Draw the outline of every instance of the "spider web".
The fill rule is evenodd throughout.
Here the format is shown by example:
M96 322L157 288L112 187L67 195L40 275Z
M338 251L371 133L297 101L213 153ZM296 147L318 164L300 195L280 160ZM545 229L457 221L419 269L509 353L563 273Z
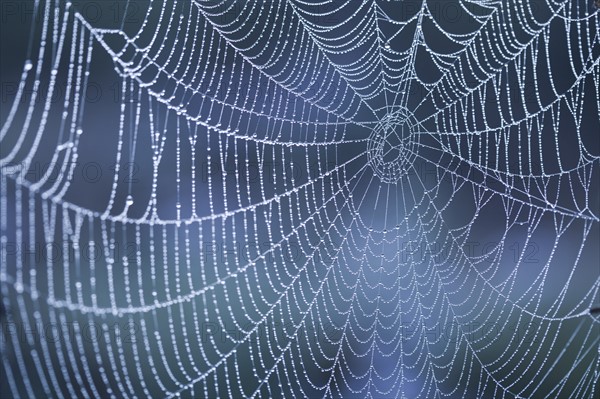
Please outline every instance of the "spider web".
M590 1L308 2L297 0L116 2L120 16L113 21L86 17L86 2L36 1L12 104L2 108L0 200L2 318L0 388L3 397L94 397L596 397L599 377L598 274L600 57L599 14ZM94 82L116 79L117 85L97 103L89 101Z

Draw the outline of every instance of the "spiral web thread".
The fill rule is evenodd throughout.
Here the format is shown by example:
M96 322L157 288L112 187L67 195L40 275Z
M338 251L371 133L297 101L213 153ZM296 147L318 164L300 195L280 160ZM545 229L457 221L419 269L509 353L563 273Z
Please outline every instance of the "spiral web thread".
M0 228L3 247L0 271L3 306L1 393L18 397L278 397L594 397L598 394L599 342L598 199L600 80L599 13L589 1L460 1L452 3L468 23L450 24L431 1L415 3L364 1L311 3L297 0L246 2L153 0L141 6L139 24L126 24L126 11L119 26L107 28L88 21L75 5L56 0L36 0L28 50L13 103L2 111ZM79 178L77 166L92 154L85 148L104 140L113 165L108 185L87 186ZM112 112L99 110L85 101L91 79L109 74L120 80L118 101ZM14 334L15 324L30 332L40 325L53 325L56 339ZM43 161L51 165L47 173L32 175L32 165ZM40 242L47 252L42 260L33 257ZM94 66L102 59L115 69L107 72ZM144 185L139 189L130 178L137 170ZM87 203L80 192L88 188L96 199ZM57 87L65 87L60 101L53 100ZM98 134L96 114L107 127Z

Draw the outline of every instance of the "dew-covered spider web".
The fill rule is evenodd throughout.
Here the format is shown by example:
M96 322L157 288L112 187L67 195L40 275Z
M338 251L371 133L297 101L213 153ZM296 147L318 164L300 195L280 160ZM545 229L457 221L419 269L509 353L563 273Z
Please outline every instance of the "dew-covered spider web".
M366 397L429 398L598 397L600 324L600 189L600 34L597 1L389 1L215 0L91 1L34 0L4 8L2 47L3 97L0 122L1 337L0 397Z

